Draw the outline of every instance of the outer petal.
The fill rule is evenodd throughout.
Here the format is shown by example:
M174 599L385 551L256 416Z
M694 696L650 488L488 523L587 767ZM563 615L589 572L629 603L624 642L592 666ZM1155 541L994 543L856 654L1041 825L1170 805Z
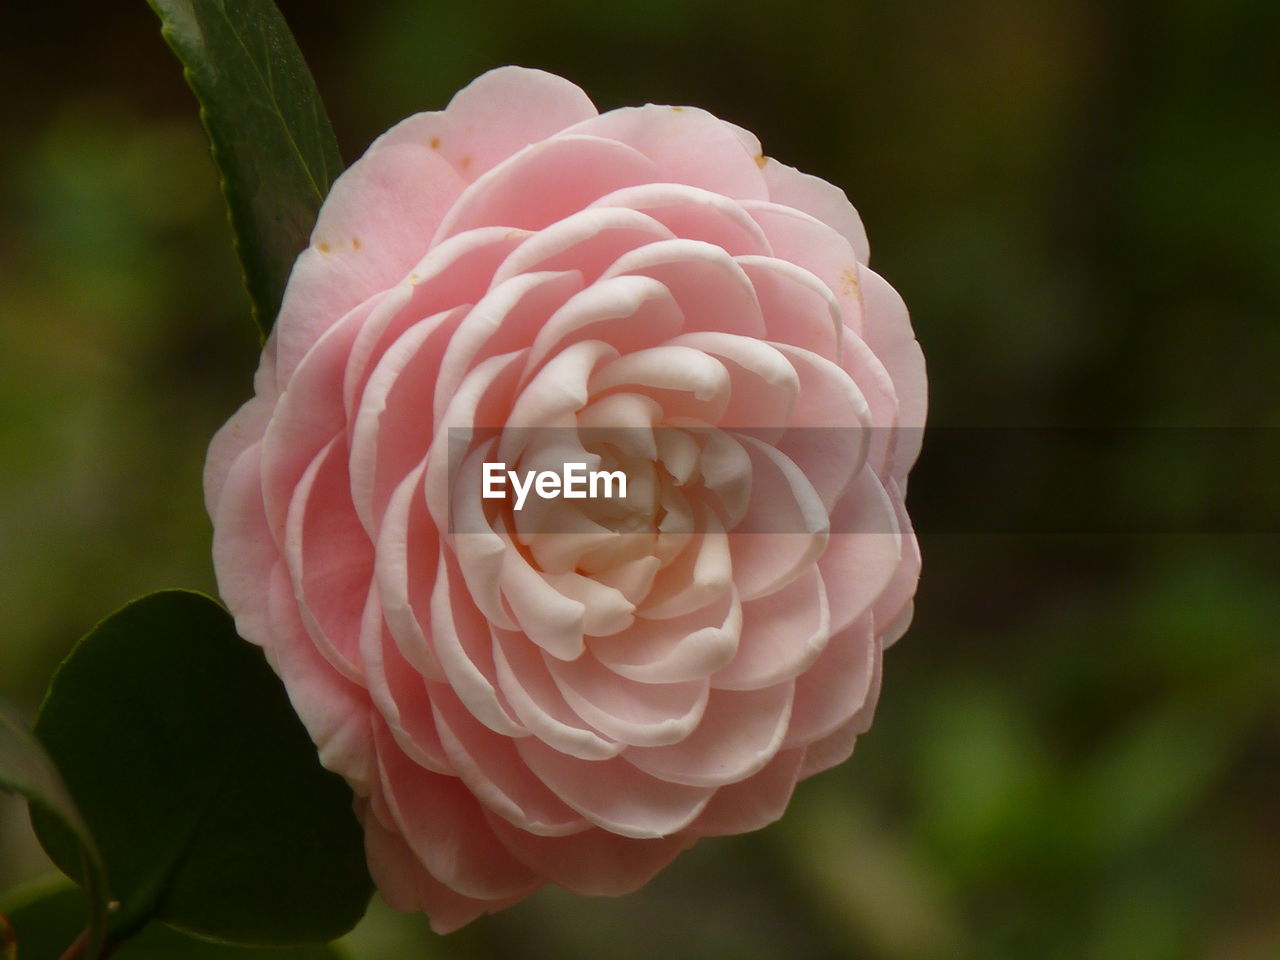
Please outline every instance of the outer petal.
M490 822L501 842L519 859L539 874L579 894L591 896L617 896L632 892L645 884L681 852L694 844L695 838L684 834L652 839L631 839L597 828L565 837L545 838L515 828L498 818L490 816Z
M477 899L461 895L430 875L398 832L384 825L370 813L365 812L361 817L365 832L367 858L374 881L383 897L392 908L404 912L423 911L427 913L433 930L442 935L456 930L485 914L499 911L520 902L524 895L495 899Z
M487 900L527 895L540 885L538 878L500 845L481 813L478 802L458 778L437 775L411 762L384 730L376 732L381 788L389 811L409 846L433 877L464 896Z
M553 750L535 738L525 738L516 742L521 755L535 773L568 804L601 828L624 837L652 839L676 834L690 824L704 808L714 792L713 788L688 786L668 783L645 774L622 758L594 762L579 760Z
M366 690L343 677L316 650L306 632L290 595L288 574L282 561L275 566L269 580L271 639L267 646L267 658L283 682L296 712L318 749L322 764L345 778L358 795L367 795L374 787L377 775L374 769L374 747L371 723L373 708Z
M859 269L860 284L865 307L864 338L888 372L893 384L898 403L898 433L891 472L896 479L904 480L919 453L927 412L927 387L923 354L912 330L905 305L896 291L877 274L865 267Z
M881 647L873 632L872 618L868 616L857 621L831 640L814 666L797 680L795 705L784 748L802 747L828 736L843 726L866 704L873 701L877 692Z
M713 690L701 721L695 731L679 743L655 748L630 748L623 753L624 758L640 769L669 782L718 787L741 781L758 772L775 756L782 742L791 712L794 689L792 682L785 682L764 689L748 691Z
M432 706L444 747L459 777L486 807L521 829L542 836L563 836L589 829L589 824L567 806L528 770L518 755L512 739L496 734L477 722L447 689L436 688Z
M779 819L784 812L798 778L804 755L802 748L780 751L767 766L750 778L718 789L699 817L690 826L687 832L696 836L715 836L742 833L759 829Z
M767 190L756 162L730 125L700 108L651 105L617 109L578 124L566 132L611 138L637 149L652 160L659 173L653 180L688 184L739 199L765 199Z
M308 248L299 257L290 276L277 322L279 349L279 378L285 384L299 361L324 332L351 308L400 281L426 252L434 232L465 186L450 166L426 147L404 145L368 152L335 181L323 205Z
M262 647L271 642L269 596L263 590L280 555L266 518L261 483L261 445L256 443L239 456L230 467L224 482L219 485L216 509L211 513L214 528L213 557L220 593L234 617L239 635Z
M558 76L539 70L507 65L487 72L456 93L446 110L414 115L391 129L373 144L379 150L408 142L437 150L465 180L472 181L525 146L551 136L576 123L596 115L596 109L586 94L577 86Z
M247 448L262 439L278 398L275 369L275 336L273 331L266 344L254 380L255 396L245 403L216 434L210 444L204 469L205 506L211 517L215 514L223 484L234 463Z
M584 136L562 136L534 144L495 167L471 184L447 213L435 234L434 243L475 227L497 225L534 230L541 229L576 212L610 191L654 180L654 169L650 161L637 151L614 141ZM574 170L573 177L565 177L565 170Z
M842 189L826 181L769 158L763 166L763 175L771 201L797 209L818 219L832 227L847 239L854 249L860 264L867 264L869 257L869 245L861 219Z

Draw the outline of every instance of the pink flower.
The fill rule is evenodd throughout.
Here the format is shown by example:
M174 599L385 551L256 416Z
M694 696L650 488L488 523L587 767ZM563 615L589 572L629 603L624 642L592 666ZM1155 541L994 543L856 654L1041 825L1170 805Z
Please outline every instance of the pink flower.
M255 394L212 441L205 476L219 586L243 636L264 648L328 766L354 787L376 885L394 908L426 911L441 932L517 902L548 881L588 895L634 891L700 837L752 831L779 818L797 781L845 759L872 718L884 648L906 629L920 561L902 501L925 413L924 363L900 297L866 266L868 250L860 219L840 189L763 156L754 136L699 109L648 105L599 114L581 89L549 73L510 67L484 74L440 112L417 114L388 131L336 182L295 269L255 379ZM479 496L482 462L545 467L579 434L578 460L623 469L633 486L625 501L543 499L524 507Z

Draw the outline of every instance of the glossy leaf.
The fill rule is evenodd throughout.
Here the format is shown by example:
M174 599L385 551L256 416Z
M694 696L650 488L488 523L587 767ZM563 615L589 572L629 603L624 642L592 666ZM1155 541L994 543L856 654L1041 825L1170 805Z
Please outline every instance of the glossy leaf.
M11 918L19 960L57 960L77 935L80 912L78 908L79 893L64 883L44 888L11 907ZM192 938L160 924L155 924L116 948L112 954L112 960L250 960L254 958L278 958L282 960L342 960L343 954L332 946L314 945L293 949L261 949L238 947ZM1 949L0 958L8 960Z
M315 749L260 650L239 639L228 613L207 596L168 590L137 600L103 622L82 640L57 672L36 725L36 733L56 761L103 854L113 897L122 904L111 926L113 940L128 936L152 918L209 938L246 945L277 946L330 940L348 931L361 918L371 892L350 791L341 779L321 768ZM37 832L48 853L63 870L76 876L74 848L56 821L37 816Z
M294 259L306 247L319 207L343 166L336 141L314 80L284 20L272 0L148 0L162 22L163 35L182 63L185 77L201 105L201 115L222 180L222 188L256 321L264 338L273 324Z
M80 873L84 880L89 903L88 910L86 956L96 957L102 946L106 921L106 883L100 854L87 826L66 788L56 767L37 740L19 724L0 709L0 789L18 793L56 822L72 837ZM6 956L5 951L13 945L6 942L6 931L0 921L0 960ZM79 914L80 928L87 927L82 902Z

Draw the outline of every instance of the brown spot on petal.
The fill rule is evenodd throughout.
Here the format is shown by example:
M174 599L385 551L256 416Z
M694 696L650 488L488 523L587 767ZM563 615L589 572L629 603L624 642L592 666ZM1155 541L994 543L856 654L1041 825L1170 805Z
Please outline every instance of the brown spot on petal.
M441 142L440 137L436 136L431 138L430 143L430 147L433 149L438 149Z
M768 158L762 154L758 154L755 158L756 165L760 168L764 168L768 162Z
M361 243L358 237L353 237L351 242L353 250L359 250L361 247Z
M840 273L841 292L847 295L852 296L857 295L859 288L859 281L857 272L855 268L846 268Z
M317 249L322 253L329 253L331 249L330 245L327 243L322 241L317 244Z
M684 112L686 108L682 106L671 106L671 110L675 112Z
M467 170L473 161L473 157L469 155L462 158L459 165L461 170L463 171Z

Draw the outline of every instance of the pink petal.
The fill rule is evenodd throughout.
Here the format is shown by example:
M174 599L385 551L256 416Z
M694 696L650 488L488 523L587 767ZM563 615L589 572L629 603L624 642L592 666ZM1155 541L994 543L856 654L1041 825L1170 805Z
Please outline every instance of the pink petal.
M488 623L463 589L455 561L443 547L431 603L432 640L435 652L450 685L476 717L496 732L509 736L520 736L525 732L498 689Z
M639 683L616 674L587 654L575 660L567 662L544 656L544 660L557 687L568 704L583 720L606 737L625 744L640 746L657 746L677 742L688 736L700 722L708 699L708 686L705 680L660 684Z
M575 271L526 273L492 286L489 291L468 313L449 342L440 366L440 375L436 384L434 406L443 409L460 385L466 374L484 359L530 346L545 327L549 318L583 288L582 276Z
M809 670L797 679L795 703L784 749L802 747L828 736L847 723L874 695L881 650L872 630L872 617L866 616L832 637L822 654Z
M652 242L674 238L672 231L652 217L633 210L614 207L601 207L599 200L590 207L572 214L536 233L508 256L494 273L494 285L526 272L577 270L589 284L607 267L622 254Z
M573 415L587 404L593 391L589 384L598 369L616 360L617 351L612 345L596 340L585 340L573 344L552 355L522 387L502 425L504 431L499 449L500 460L507 463L515 463L521 447L528 439L526 428L568 427L574 424Z
M459 894L476 899L494 899L527 895L540 885L539 879L501 845L483 817L479 803L459 778L437 775L413 763L383 729L376 732L380 778L386 805L407 844L432 876Z
M258 369L254 377L255 395L241 407L213 437L207 454L203 476L206 509L211 517L215 515L222 487L235 461L252 445L261 441L278 398L274 369L275 339L273 333L264 348Z
M587 615L585 604L562 593L553 586L542 572L533 566L519 550L512 547L505 552L499 582L503 598L520 629L535 643L552 656L564 660L579 656L585 647L583 639Z
M286 384L297 364L327 330L352 308L403 279L428 249L441 221L462 193L465 184L442 158L423 146L401 145L368 152L335 181L321 209L309 246L294 263L277 320L279 376Z
M840 304L832 291L817 276L797 265L772 257L740 256L736 260L753 285L764 318L767 339L796 346L839 363L843 319Z
M277 539L282 541L286 518L296 487L304 472L323 448L346 429L346 418L342 400L342 377L350 347L370 306L353 311L328 330L302 360L277 404L263 439L262 450L262 471L264 502L268 520Z
M673 345L662 345L628 353L605 364L592 376L587 386L588 394L593 396L615 389L625 388L629 391L651 396L662 406L668 418L687 417L709 422L719 422L728 403L731 380L724 364L701 351Z
M541 836L563 836L589 829L589 824L567 806L528 770L516 750L512 738L497 735L476 721L447 687L435 687L431 705L443 743L454 770L483 805L519 828Z
M809 480L784 454L752 437L743 435L739 437L752 463L752 485L749 505L740 525L728 535L734 581L744 601L753 600L780 589L802 574L823 553L828 539L829 521L820 499Z
M865 266L859 272L864 303L864 339L886 369L892 381L898 405L898 431L892 466L892 476L903 481L918 455L927 414L927 387L923 354L912 330L906 308L899 294L884 280Z
M742 607L734 590L728 589L715 601L685 615L659 620L639 618L625 632L609 637L594 637L588 643L592 655L601 663L622 677L646 683L678 683L708 677L731 660L738 649L742 623Z
M405 120L380 137L371 148L377 150L404 143L424 145L436 150L466 179L471 181L529 144L542 140L596 114L596 109L586 94L570 81L544 71L508 65L486 72L454 95L446 110L417 114Z
M703 330L680 335L669 342L673 345L690 347L704 352L724 362L731 381L729 404L718 423L722 429L745 428L759 431L783 426L791 419L793 406L801 387L800 379L795 369L784 355L764 341L722 332Z
M597 281L570 298L551 316L533 340L526 378L536 373L557 352L589 338L606 342L622 354L657 345L677 334L683 328L683 314L668 289L658 281L645 277L622 276Z
M361 639L361 650L367 688L374 703L399 747L417 764L436 773L452 776L455 772L446 754L432 711L431 699L422 675L416 672L400 653L393 640L383 628L377 605L371 607L372 629L364 630Z
M879 360L862 339L847 328L843 340L842 365L862 394L869 412L872 428L866 450L866 461L880 476L888 478L894 455L894 446L899 440L897 399L889 375Z
M354 421L358 404L370 374L385 351L407 330L426 317L478 301L488 289L494 270L510 252L518 247L532 234L503 227L489 227L470 231L447 240L431 249L400 284L388 291L363 324L351 348L343 383L344 404L350 420Z
M598 581L616 589L634 605L638 607L645 599L651 589L654 577L661 563L656 556L646 555L632 560L620 563L605 570L597 571L592 574ZM598 638L601 642L605 638Z
M624 837L654 839L678 833L697 817L712 795L713 789L674 784L652 778L621 758L597 761L584 761L556 751L535 738L524 738L516 742L519 752L534 773L571 807L601 828Z
M351 450L350 481L353 502L365 528L375 537L391 494L407 474L426 454L432 437L420 425L433 414L433 385L439 373L442 353L467 311L463 306L428 317L408 330L383 354L367 381L350 435Z
M605 271L604 278L626 275L646 276L658 280L668 288L684 315L686 330L709 330L759 338L764 335L764 320L752 285L740 266L723 249L697 240L676 239L656 242L623 255Z
M444 673L427 639L429 602L437 572L440 546L438 534L427 512L421 486L425 464L421 464L403 480L391 497L376 545L375 573L383 618L401 653L415 669L427 679L444 681Z
M856 714L854 718L828 736L808 745L803 751L804 761L799 774L799 779L803 780L839 765L848 760L853 754L857 738L866 729Z
M677 183L648 183L615 191L594 201L592 207L638 211L665 226L673 236L710 243L734 257L748 254L767 255L772 253L772 248L760 227L746 212L739 203L722 194Z
M371 719L375 712L366 689L346 679L317 651L300 620L285 564L281 561L272 570L267 585L270 608L271 639L266 647L268 659L285 686L294 709L318 749L320 761L326 768L343 776L359 796L368 795L377 776L373 768L374 747Z
M640 153L618 142L591 137L563 135L533 144L493 168L467 187L445 216L432 241L436 243L461 232L483 226L499 225L537 231L586 207L597 198L617 189L655 180L653 164ZM565 170L574 170L574 176L565 177Z
M863 393L853 378L833 362L801 348L781 344L777 347L793 366L800 384L789 430L777 442L777 448L798 466L816 490L826 511L830 511L862 468L873 442L873 414Z
M475 492L480 489L480 475L484 461L491 458L497 441L493 438L468 453L457 473L454 487L439 495L448 503L445 522L452 525L453 529L445 528L462 576L471 598L489 622L503 629L516 630L517 624L503 596L501 582L501 572L512 543L504 528L495 529L493 519L485 509L482 500ZM441 458L429 460L424 485L431 482L433 463L438 465ZM446 476L446 471L441 467L440 476ZM432 495L428 491L426 499L430 501Z
M281 556L266 520L261 483L261 444L247 448L231 465L225 480L220 486L217 506L213 514L213 559L220 595L234 616L238 633L248 641L264 647L271 637L268 602L263 587ZM292 598L292 588L287 586L285 591Z
M755 160L729 125L704 110L690 107L648 105L613 110L569 128L568 133L607 137L627 144L643 153L653 161L658 172L648 180L684 183L736 198L763 199L769 194Z
M501 689L517 715L531 733L559 752L586 760L603 760L617 755L622 750L622 745L601 735L582 720L565 702L538 648L522 635L494 629L494 657Z
M659 571L644 604L637 610L638 616L648 619L659 620L681 617L718 601L737 587L733 562L731 538L724 532L716 515L709 513L703 517L704 532L695 535L693 539L670 564Z
M842 189L826 181L769 158L763 168L763 176L769 192L769 199L776 203L792 207L810 215L832 227L848 240L861 264L867 264L869 256L869 245L861 219Z
M510 408L510 401L525 355L517 353L491 358L482 362L468 374L444 411L436 411L437 418L428 455L424 485L431 516L440 530L452 530L451 515L454 509L465 504L454 503L453 472L465 455L477 429L502 424L498 411Z
M775 756L786 732L792 706L793 683L785 682L773 686L751 691L712 690L703 716L696 730L680 742L664 746L643 748L629 747L621 756L641 770L666 781L691 785L717 787L741 781L758 772Z
M337 669L356 682L363 682L363 672L358 648L362 614L372 581L374 558L373 545L355 513L347 483L347 453L344 436L338 436L318 454L298 482L288 514L284 555L291 574L301 617L318 648Z
M585 609L583 628L584 635L592 637L603 637L616 634L628 628L634 621L635 604L631 603L622 592L599 581L572 571L561 573L543 572L548 584L564 596L582 603Z
M750 503L753 471L752 460L735 434L715 429L706 433L698 465L705 487L713 495L717 512L726 528L731 529L741 522Z
M374 817L365 814L364 821L367 857L375 884L388 905L401 912L427 912L433 932L443 935L459 929L480 916L507 908L523 900L525 895L494 899L476 899L463 896L433 878L424 868L399 834L382 826Z
M775 256L804 268L815 275L827 285L840 303L844 323L856 332L861 331L863 310L858 275L860 266L856 253L848 240L833 228L813 217L794 208L774 203L749 202L744 203L744 208L759 224L772 245Z
M514 855L537 873L575 893L588 896L620 896L639 889L684 850L692 846L694 840L683 833L656 839L633 839L595 828L565 837L548 838L536 836L516 828L491 815L489 820L499 839Z
M903 491L898 482L890 480L885 488L902 534L901 541L902 559L888 584L876 598L873 610L878 630L884 634L884 645L888 646L897 640L910 622L912 602L921 570L922 560L918 541L914 533L905 505Z
M902 567L904 543L893 503L878 477L869 468L861 471L850 490L837 506L831 517L832 532L827 550L818 562L831 607L831 628L833 632L841 631L867 612L883 593ZM909 586L913 593L915 584L913 578Z
M713 689L754 690L779 684L800 674L809 668L825 648L831 632L827 592L816 569L812 567L780 590L745 604L742 611L743 626L736 657L711 678Z
M782 750L759 772L745 780L719 788L703 811L686 831L693 836L713 836L743 833L763 828L781 818L792 795L804 754L802 749Z

